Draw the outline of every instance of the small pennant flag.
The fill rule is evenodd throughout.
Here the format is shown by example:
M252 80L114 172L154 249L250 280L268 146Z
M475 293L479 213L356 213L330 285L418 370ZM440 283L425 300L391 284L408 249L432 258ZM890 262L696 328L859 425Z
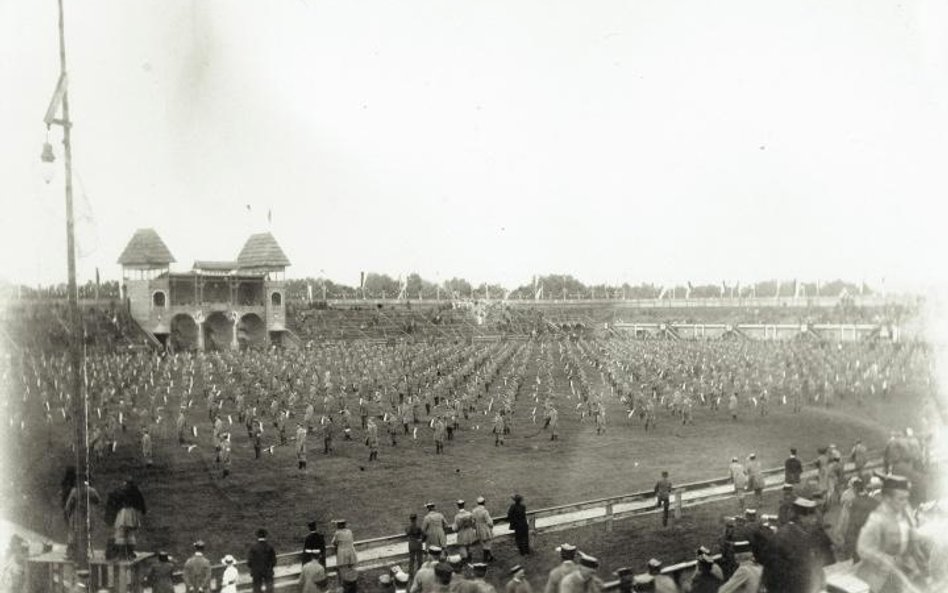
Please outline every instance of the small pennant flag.
M418 430L416 426L413 430L413 439L416 440L417 440L417 434Z
M116 451L117 447L117 441L113 441L112 443L111 450L113 453Z
M190 454L196 447L197 449L197 445L194 444L186 446L187 452L188 453Z
M198 433L197 426L192 426L192 436L196 438Z
M228 415L228 423L232 425L233 423L232 416L230 415Z

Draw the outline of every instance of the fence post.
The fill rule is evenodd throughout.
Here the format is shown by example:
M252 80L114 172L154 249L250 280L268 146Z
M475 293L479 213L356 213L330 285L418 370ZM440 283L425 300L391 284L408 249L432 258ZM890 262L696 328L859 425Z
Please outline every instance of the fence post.
M612 532L614 528L613 502L608 502L605 507L606 519L606 532Z
M536 515L531 513L528 517L528 522L529 532L532 534L536 534Z
M682 490L677 488L674 492L674 518L676 521L680 519L682 515Z

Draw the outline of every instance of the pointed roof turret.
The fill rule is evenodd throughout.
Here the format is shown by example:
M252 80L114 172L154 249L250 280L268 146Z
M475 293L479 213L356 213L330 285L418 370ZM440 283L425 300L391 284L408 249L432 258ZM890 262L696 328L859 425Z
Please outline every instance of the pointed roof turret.
M281 269L291 264L274 237L270 232L252 234L242 248L237 258L238 269Z
M140 268L151 268L164 267L176 261L167 246L153 228L137 229L117 261L121 266Z

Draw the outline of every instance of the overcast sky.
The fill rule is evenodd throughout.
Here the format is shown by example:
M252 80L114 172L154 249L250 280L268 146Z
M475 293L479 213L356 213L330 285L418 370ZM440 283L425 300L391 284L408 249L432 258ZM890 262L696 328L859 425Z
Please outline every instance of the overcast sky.
M851 0L723 1L352 1L65 0L80 247L79 280L119 277L116 258L136 228L151 226L162 236L184 270L196 259L233 259L250 231L267 229L266 212L272 210L272 231L293 263L290 276L321 275L356 285L360 270L496 281L513 288L538 273L571 273L587 282L746 282L777 277L807 280L842 278L916 288L948 279L939 251L948 176L948 12L944 2ZM0 277L32 284L62 281L66 275L62 168L49 186L42 182L39 159L46 133L42 118L58 75L55 0L0 0L0 201ZM62 164L61 132L54 128L50 135Z

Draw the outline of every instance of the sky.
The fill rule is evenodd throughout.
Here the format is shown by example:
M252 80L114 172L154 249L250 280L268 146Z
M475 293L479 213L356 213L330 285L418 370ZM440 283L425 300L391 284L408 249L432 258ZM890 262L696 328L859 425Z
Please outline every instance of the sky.
M804 0L445 1L65 0L80 280L119 278L118 255L137 227L155 227L184 271L197 259L233 259L251 231L271 230L292 262L289 277L322 276L357 285L361 270L442 280L455 276L517 287L535 274L569 273L586 282L712 283L796 278L809 281L843 278L910 291L948 285L948 270L940 261L948 170L948 8L943 1ZM0 278L33 285L64 281L66 269L61 130L48 131L60 165L51 184L43 183L39 158L47 133L42 119L59 74L55 0L0 0L0 236Z

